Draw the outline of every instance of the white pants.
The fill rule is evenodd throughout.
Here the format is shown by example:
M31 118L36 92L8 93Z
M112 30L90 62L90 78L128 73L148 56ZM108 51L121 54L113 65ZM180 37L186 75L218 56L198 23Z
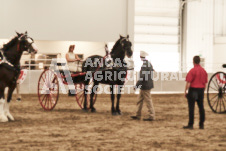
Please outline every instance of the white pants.
M77 61L75 62L69 62L68 65L69 70L73 72L82 72L82 62Z

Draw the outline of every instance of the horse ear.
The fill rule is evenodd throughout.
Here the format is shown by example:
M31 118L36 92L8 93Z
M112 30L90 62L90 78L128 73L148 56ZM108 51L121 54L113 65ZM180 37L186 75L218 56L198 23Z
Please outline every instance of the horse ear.
M108 46L109 45L105 44L105 50L107 56L109 53Z
M15 31L18 36L20 36L20 34L16 31Z
M120 38L121 39L124 37L120 35L119 34Z
M129 35L127 35L127 38L129 38Z
M27 35L27 31L25 31L25 35Z

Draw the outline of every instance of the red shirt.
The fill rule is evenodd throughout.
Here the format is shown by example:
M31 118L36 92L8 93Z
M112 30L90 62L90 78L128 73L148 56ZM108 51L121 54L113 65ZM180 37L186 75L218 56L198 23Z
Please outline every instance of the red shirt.
M206 84L208 80L208 76L207 73L204 68L202 68L199 64L195 64L194 66L195 67L191 69L188 73L186 77L186 81L190 83L190 87L195 88L205 88L205 84Z

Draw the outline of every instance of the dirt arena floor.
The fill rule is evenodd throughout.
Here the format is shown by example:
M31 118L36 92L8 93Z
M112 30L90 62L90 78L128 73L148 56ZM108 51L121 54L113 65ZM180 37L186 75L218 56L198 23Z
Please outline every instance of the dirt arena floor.
M49 112L44 111L39 104L38 99L36 95L23 95L23 102L15 102L15 95L11 105L11 112L16 121L5 123L0 123L0 150L76 150L212 150L226 150L226 114L214 114L210 109L205 99L206 118L205 129L201 131L198 127L198 109L196 105L196 110L194 130L185 130L181 128L187 124L188 118L187 103L183 95L152 95L156 113L156 121L149 122L145 121L135 121L130 119L131 114L135 116L137 95L127 95L123 94L121 101L121 109L124 115L118 116L112 116L110 110L111 104L109 95L99 95L95 106L98 112L94 113L86 113L81 110L76 103L73 97L68 97L65 95L61 95L58 103L53 111ZM144 106L143 114L145 115L147 112L146 106Z

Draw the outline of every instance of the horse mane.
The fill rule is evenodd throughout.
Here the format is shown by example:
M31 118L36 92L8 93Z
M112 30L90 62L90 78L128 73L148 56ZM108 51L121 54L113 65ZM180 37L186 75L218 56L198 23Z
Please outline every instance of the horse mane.
M120 39L117 41L116 42L112 49L111 53L113 53L113 51L114 51L117 46L118 48L119 43L120 45L120 40L122 39Z
M16 42L18 38L16 35L15 37L11 39L8 43L3 45L3 50L6 50L13 46Z

